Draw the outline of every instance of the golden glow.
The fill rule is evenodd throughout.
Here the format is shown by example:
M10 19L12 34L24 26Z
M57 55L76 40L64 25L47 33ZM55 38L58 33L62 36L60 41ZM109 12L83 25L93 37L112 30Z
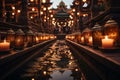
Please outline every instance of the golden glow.
M30 2L33 2L35 0L30 0Z
M15 10L15 7L13 5L12 9Z
M44 6L43 10L46 11L46 8Z
M80 12L77 12L77 15L80 16Z
M52 13L50 16L53 17Z
M22 10L17 10L18 13L22 12L20 11Z
M80 70L76 68L75 71L79 71Z
M71 11L75 12L77 10L74 9Z
M32 11L35 11L35 8L32 8Z
M29 17L32 19L33 19L33 16Z
M104 39L102 39L102 47L105 48L112 48L113 46L114 39L107 38L109 37L107 36L106 35Z
M33 77L32 80L35 80Z
M13 11L12 15L14 16L15 14Z
M42 0L43 3L46 3L46 0Z
M50 10L50 7L48 7L48 10Z
M88 0L83 0L81 1L86 2Z
M84 17L88 16L88 14L83 14L83 18Z
M43 15L43 12L41 10L40 14Z
M52 13L52 10L49 10L49 13Z

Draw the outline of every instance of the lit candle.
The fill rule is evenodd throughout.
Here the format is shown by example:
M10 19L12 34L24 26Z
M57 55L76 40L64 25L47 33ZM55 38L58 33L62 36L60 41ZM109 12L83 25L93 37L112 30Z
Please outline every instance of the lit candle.
M39 43L39 40L37 36L36 39L36 43Z
M89 43L89 45L92 45L92 41L93 41L92 37L89 37L89 41L88 39Z
M10 49L10 43L8 41L7 43L5 39L3 43L2 41L0 44L0 51L6 51Z
M113 41L113 39L109 39L108 36L105 36L104 40L103 38L102 41L102 47L105 48L112 48L113 46L114 39Z
M81 42L84 43L84 37L81 37Z

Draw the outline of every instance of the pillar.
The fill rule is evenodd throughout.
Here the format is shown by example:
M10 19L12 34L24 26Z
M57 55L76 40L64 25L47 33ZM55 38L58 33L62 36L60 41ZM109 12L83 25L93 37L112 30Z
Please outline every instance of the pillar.
M28 23L27 10L28 12L27 7L27 0L22 0L21 8L21 12L18 18L18 24L22 25L26 28L28 28Z

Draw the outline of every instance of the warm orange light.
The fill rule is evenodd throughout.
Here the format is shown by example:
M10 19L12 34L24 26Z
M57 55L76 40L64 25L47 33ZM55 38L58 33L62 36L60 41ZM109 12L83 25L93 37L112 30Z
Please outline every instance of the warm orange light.
M71 10L74 12L75 12L75 9Z
M30 0L30 2L33 2L35 0Z
M15 10L15 7L13 5L12 9Z
M52 13L50 16L53 17Z
M105 36L104 40L103 38L102 41L102 47L105 48L112 48L113 46L114 39L109 39L108 36Z
M80 12L77 12L77 15L80 16Z
M88 0L83 0L81 1L86 2Z
M44 6L43 10L46 11L46 8Z
M13 11L12 15L14 16L15 14Z
M32 8L32 11L35 11L35 8Z
M10 49L10 42L6 42L6 40L4 40L4 41L0 43L0 51L5 51Z
M41 10L40 14L43 15L43 12Z
M20 11L22 10L17 10L18 13L22 12Z
M33 16L29 17L32 19L33 19Z
M45 1L47 0L42 0L43 3L47 2Z

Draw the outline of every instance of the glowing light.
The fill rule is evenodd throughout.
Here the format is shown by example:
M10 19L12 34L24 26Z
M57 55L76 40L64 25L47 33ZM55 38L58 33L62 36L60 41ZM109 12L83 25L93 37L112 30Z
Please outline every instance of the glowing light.
M35 8L32 8L32 11L35 11Z
M18 13L22 12L20 11L22 10L17 10Z
M30 0L32 2L35 0Z
M13 5L12 9L15 10L15 7Z

